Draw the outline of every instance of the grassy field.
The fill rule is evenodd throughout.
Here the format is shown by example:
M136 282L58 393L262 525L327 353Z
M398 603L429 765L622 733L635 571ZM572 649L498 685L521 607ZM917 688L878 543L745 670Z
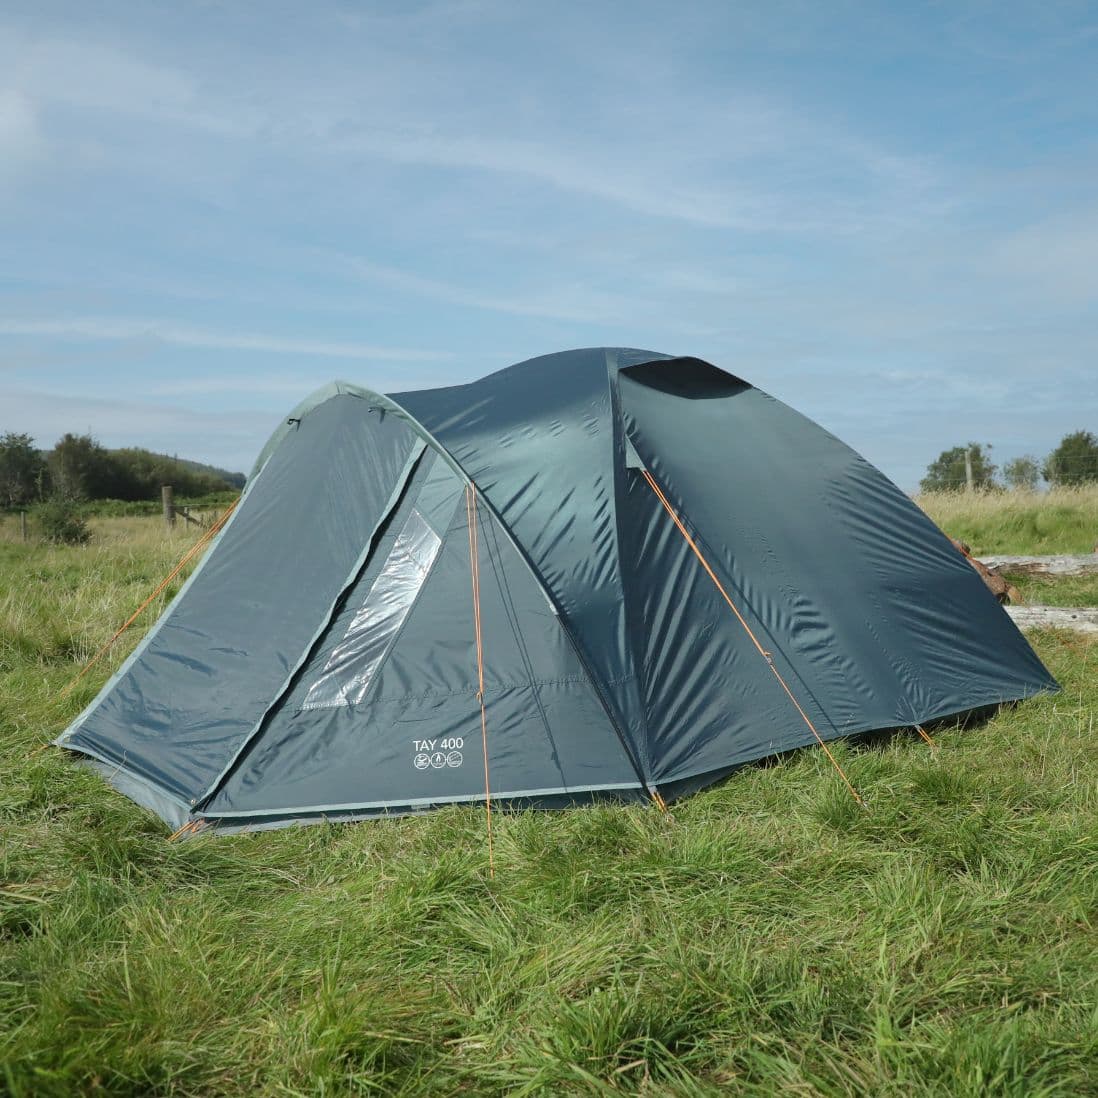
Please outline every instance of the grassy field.
M1006 577L1021 593L1026 603L1074 607L1089 607L1098 606L1098 575L1056 577L1006 573Z
M1033 639L1065 691L1001 712L980 728L938 730L935 750L908 734L835 749L871 807L858 810L819 751L801 751L678 804L667 818L654 810L609 808L496 817L496 877L488 878L483 812L459 807L419 818L167 843L165 827L54 749L37 750L73 717L111 670L103 665L67 700L59 690L177 559L194 535L166 535L156 520L99 519L86 549L15 544L10 524L0 532L0 1091L15 1095L645 1094L650 1095L1098 1095L1098 753L1094 752L1098 646L1077 635L1046 633ZM1078 550L1084 521L1061 521L1061 543L996 542L983 512L955 530L986 550Z
M1077 487L1058 488L1045 492L947 492L923 494L915 500L939 526L952 536L968 543L974 554L1090 554L1098 544L1098 483Z
M1055 489L1046 493L1017 492L931 493L916 497L916 502L946 533L968 543L974 555L1089 554L1098 546L1098 484L1078 487ZM1063 606L1098 606L1098 575L1075 577L1050 577L1005 573L1007 579L1021 592L1026 602Z

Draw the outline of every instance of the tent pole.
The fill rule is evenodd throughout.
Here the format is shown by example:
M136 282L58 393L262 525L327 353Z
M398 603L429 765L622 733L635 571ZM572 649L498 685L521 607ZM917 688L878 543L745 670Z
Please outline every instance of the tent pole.
M484 670L481 622L477 502L475 485L470 481L466 487L466 510L467 514L473 601L473 610L477 660L478 687L477 698L479 703L484 767L486 819L490 879L494 877L494 867L491 802L486 721L486 708L484 696Z

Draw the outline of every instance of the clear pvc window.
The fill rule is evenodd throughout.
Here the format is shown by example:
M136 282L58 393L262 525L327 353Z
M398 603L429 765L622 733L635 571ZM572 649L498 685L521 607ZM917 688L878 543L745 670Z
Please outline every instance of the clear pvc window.
M364 600L339 643L332 652L323 670L309 690L302 704L303 709L327 708L361 704L376 673L409 612L438 555L442 541L418 510L413 509Z

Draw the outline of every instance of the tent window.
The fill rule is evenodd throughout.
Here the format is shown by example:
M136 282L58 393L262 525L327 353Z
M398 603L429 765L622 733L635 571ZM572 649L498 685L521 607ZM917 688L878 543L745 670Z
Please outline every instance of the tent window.
M432 567L443 542L418 511L413 509L367 595L340 642L333 651L320 675L310 688L302 704L303 709L329 708L359 704L365 699L374 676L401 627Z

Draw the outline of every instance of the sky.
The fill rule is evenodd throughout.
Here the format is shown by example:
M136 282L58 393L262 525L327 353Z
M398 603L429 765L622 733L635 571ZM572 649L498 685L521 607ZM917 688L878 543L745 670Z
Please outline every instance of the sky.
M106 446L143 446L245 472L284 413L316 387L340 377L382 392L460 383L541 353L598 344L702 357L770 392L833 431L910 492L940 450L972 440L992 444L993 461L1048 453L1068 431L1098 429L1098 6L1092 3L613 2L470 0L63 3L5 0L0 19L0 431L27 431L46 449L65 431L89 432Z

